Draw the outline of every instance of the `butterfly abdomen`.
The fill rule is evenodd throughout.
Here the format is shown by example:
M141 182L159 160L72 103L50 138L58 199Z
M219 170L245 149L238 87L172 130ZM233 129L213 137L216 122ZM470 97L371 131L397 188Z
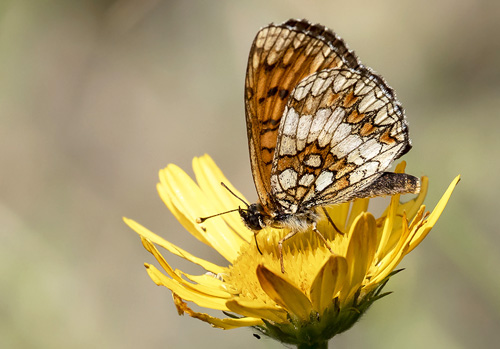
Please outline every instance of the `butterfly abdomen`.
M286 228L292 231L299 232L307 230L309 228L320 219L321 216L318 214L315 208L302 211L298 211L294 213L278 213L276 216L272 217L269 225L276 228Z

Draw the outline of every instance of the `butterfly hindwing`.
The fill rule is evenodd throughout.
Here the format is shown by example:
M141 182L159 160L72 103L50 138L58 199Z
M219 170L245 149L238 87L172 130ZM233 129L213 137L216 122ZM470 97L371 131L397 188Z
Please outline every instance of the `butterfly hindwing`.
M410 143L403 109L383 80L367 69L359 71L345 67L322 70L303 79L292 92L281 119L275 157L272 169L271 184L272 194L281 210L293 213L299 209L345 202L355 197L363 197L377 192L383 189L366 190L383 175L385 182L391 181L397 184L398 176L385 175L384 172L394 160L410 149Z
M271 208L275 206L275 200L272 196L270 183L271 171L281 118L292 91L302 79L318 71L331 68L342 67L358 68L360 64L353 52L349 50L343 41L328 29L320 25L313 25L306 21L291 20L279 25L272 24L261 29L254 40L249 56L245 89L246 116L251 164L254 180L260 200L264 207Z

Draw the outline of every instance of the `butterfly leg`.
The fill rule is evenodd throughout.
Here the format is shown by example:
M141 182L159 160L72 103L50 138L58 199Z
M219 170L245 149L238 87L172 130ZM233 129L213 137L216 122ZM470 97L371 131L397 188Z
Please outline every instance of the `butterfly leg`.
M257 239L257 234L258 233L254 232L254 235L255 243L258 251L262 256L263 254L259 247Z
M340 230L337 227L334 223L332 219L325 208L326 207L322 207L322 209L327 218L329 222L333 227L339 234L344 235L344 233Z
M283 259L283 254L282 250L283 246L283 242L294 236L296 233L297 235L297 231L292 231L289 233L283 238L278 242L278 244L279 255L280 261L281 271L284 275L285 271Z
M317 228L316 222L314 222L312 226L312 229L318 236L320 238L331 253L334 254L334 253L330 247L327 241L321 233Z

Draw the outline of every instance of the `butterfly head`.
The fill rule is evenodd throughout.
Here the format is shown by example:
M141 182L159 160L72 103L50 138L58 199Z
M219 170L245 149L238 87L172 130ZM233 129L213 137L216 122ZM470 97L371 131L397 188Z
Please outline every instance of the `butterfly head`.
M250 229L254 231L259 231L266 227L267 225L265 222L268 216L263 207L260 203L255 203L250 205L245 209L239 207L239 213L243 220L246 226Z

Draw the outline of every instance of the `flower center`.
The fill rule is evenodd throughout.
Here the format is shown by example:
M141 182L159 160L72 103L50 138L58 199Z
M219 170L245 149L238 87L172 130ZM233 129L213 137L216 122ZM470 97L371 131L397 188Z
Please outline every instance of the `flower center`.
M262 289L256 275L257 266L261 264L278 275L287 278L307 295L315 276L331 253L322 240L310 229L304 232L299 232L289 239L283 242L283 256L285 271L283 275L281 271L278 248L278 242L290 231L283 229L265 229L258 233L258 245L263 254L259 253L254 241L242 247L238 258L229 269L225 281L233 286L235 294L241 298L249 300L259 300L267 304L275 304ZM324 236L333 252L339 239L338 235L335 241L331 239L329 230Z

